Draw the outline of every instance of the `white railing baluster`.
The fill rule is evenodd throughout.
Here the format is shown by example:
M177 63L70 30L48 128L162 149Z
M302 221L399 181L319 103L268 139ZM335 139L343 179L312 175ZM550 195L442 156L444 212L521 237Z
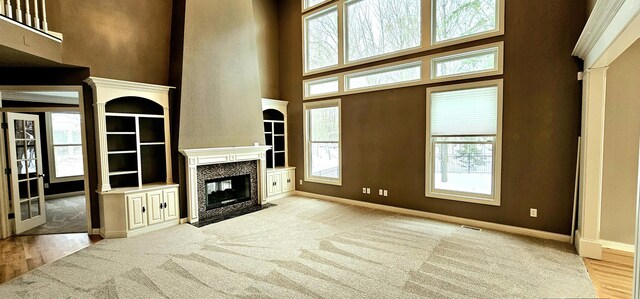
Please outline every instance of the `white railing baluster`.
M20 0L16 0L16 15L15 20L21 23L23 22L23 18L22 13Z
M48 26L46 14L46 5L45 0L42 0L42 13L43 15L42 22L43 29L46 33L48 30Z
M34 15L33 22L36 29L41 29L40 24L39 12L38 5L38 1L40 0L34 0Z
M11 2L11 0L6 0L5 12L5 16L7 16L9 18L13 18Z
M31 22L30 5L30 0L25 0L25 6L26 10L25 17L25 21L26 25L31 27Z

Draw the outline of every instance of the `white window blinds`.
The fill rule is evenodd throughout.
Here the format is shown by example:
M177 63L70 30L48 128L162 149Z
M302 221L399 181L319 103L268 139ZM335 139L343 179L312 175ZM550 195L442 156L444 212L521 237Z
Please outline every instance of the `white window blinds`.
M498 86L487 87L452 91L437 92L431 93L431 136L456 136L479 135L497 135L498 106Z

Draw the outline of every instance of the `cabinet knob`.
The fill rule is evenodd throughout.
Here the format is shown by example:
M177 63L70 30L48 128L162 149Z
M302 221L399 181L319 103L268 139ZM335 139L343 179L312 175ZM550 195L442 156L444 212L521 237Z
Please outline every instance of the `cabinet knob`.
M165 201L164 206L165 210L167 207L167 203Z
M163 203L160 203L160 209L163 209Z
M146 209L143 205L142 209L142 213L145 213L146 211Z

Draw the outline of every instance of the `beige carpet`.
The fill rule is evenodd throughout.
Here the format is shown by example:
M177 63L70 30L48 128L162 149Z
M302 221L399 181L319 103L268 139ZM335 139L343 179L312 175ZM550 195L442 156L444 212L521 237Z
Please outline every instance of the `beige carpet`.
M0 298L30 297L45 298L229 298L233 297L248 298L539 298L596 297L584 265L569 244L530 238L489 231L475 232L456 225L299 197L289 197L275 202L278 206L198 229L189 225L182 225L130 239L106 240L0 286Z
M51 234L74 233L80 233L87 232L86 201L85 196L77 196L55 199L50 199L45 201L46 211L46 218L47 222L43 225L37 227L24 232L20 235L34 235Z

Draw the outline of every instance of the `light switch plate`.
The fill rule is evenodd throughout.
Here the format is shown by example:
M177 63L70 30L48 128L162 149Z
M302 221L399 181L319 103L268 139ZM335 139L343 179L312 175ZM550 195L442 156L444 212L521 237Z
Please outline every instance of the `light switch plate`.
M537 216L537 209L531 208L530 211L530 217L532 217L536 218Z

